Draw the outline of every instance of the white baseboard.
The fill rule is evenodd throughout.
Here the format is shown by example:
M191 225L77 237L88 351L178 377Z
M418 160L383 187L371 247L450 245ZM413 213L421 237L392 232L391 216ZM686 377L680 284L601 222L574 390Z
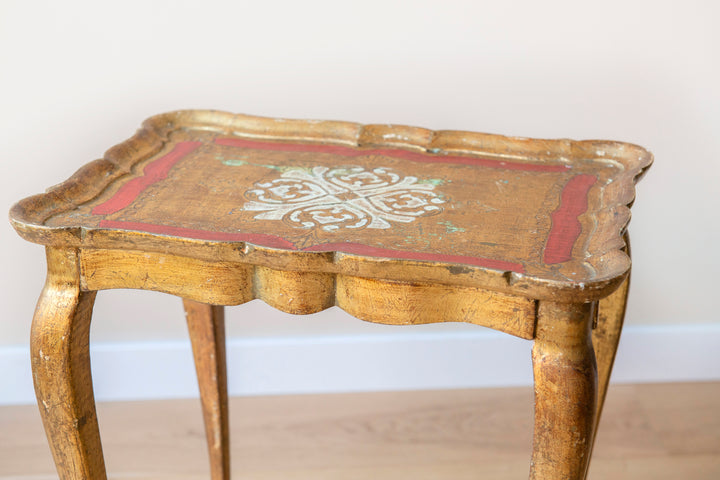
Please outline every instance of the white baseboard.
M468 388L531 385L530 342L483 329L475 333L403 333L384 335L230 339L227 344L230 395L288 394L363 391ZM647 382L720 381L720 324L683 326L631 326L624 330L612 380L624 383ZM100 401L193 397L198 394L189 342L139 342L95 344L91 347L96 398ZM28 347L0 347L0 405L34 403Z

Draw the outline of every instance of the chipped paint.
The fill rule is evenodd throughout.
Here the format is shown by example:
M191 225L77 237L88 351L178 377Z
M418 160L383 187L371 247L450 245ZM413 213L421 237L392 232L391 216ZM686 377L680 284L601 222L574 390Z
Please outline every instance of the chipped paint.
M383 134L382 137L387 140L390 139L395 139L403 141L408 141L410 140L407 136L394 133L389 133L387 134Z
M473 272L473 269L467 266L455 265L454 265L447 268L449 272L450 273L454 275L463 274L468 274Z
M504 192L504 188L509 182L509 181L504 179L500 179L495 181L495 184L499 192L502 193Z
M477 242L478 245L480 245L492 247L497 247L498 245L497 243L493 242Z

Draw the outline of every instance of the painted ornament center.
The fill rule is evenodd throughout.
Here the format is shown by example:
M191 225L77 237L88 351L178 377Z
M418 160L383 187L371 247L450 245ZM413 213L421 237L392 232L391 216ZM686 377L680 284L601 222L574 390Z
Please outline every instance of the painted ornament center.
M253 217L259 220L280 220L293 227L308 229L319 228L330 233L342 229L362 229L366 228L385 229L391 228L391 222L409 223L420 217L441 213L446 200L436 191L434 183L421 183L416 176L405 176L388 168L380 167L371 170L358 166L329 167L317 166L312 168L294 168L285 170L280 177L270 181L255 183L253 188L244 194L247 200L242 209L246 211L260 212Z

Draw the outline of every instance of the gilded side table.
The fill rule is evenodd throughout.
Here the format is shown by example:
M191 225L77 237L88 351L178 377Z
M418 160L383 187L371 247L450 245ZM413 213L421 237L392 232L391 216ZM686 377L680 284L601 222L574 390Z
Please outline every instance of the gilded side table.
M39 407L61 479L106 479L90 374L88 335L95 292L116 287L163 291L183 298L199 377L214 480L229 479L229 461L223 307L258 298L283 311L307 315L336 305L360 319L380 323L409 325L436 322L470 322L534 341L535 423L530 479L584 479L623 320L630 266L626 232L636 181L651 163L652 155L636 145L605 141L534 140L456 131L437 131L401 126L271 119L209 111L182 111L151 117L135 135L48 192L21 201L11 209L10 220L22 238L47 246L48 278L36 310L32 330L33 373Z

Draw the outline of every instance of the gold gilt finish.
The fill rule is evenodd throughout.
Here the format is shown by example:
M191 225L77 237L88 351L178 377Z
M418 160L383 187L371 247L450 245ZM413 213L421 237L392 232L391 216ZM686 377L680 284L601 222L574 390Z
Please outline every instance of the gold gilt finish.
M183 298L198 375L214 480L229 479L229 451L223 305L238 305L256 298L289 313L306 314L337 306L365 321L399 325L451 322L478 324L534 341L535 421L531 479L584 479L624 316L630 263L625 234L636 181L652 162L651 154L634 145L604 141L536 140L400 126L272 119L210 111L181 111L149 118L138 133L48 192L21 201L12 208L9 219L22 237L47 247L48 277L32 323L33 370L38 402L61 479L106 479L89 370L88 331L96 291L115 288L137 288L171 293Z

